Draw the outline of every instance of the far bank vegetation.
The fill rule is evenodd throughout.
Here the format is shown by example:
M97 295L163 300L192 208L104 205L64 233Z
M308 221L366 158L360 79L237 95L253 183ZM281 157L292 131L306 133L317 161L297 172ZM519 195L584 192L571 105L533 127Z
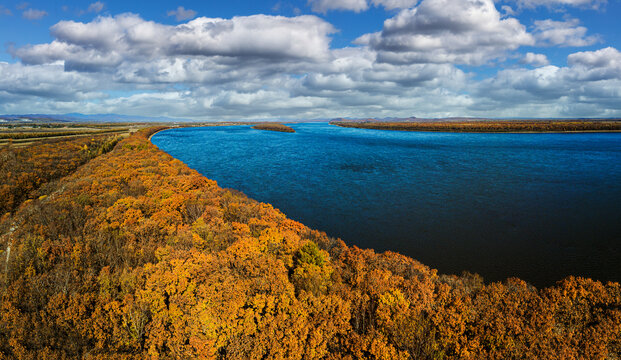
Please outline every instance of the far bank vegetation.
M295 131L294 129L286 125L278 123L261 123L263 124L258 124L254 126L251 127L254 128L252 129L273 131L282 132L294 133Z
M332 121L330 124L343 127L369 129L411 131L465 132L598 132L621 131L621 120L612 120L608 121L600 120L506 120L499 121L486 120L480 120L476 121L460 121L456 122L448 121L414 122L390 122L368 121L361 122L355 121Z

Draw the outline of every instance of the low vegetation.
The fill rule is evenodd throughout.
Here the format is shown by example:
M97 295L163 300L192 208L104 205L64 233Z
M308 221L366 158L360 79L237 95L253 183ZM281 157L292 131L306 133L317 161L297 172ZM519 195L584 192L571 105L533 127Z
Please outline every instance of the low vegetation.
M621 131L621 120L609 121L593 121L573 120L551 121L533 121L511 120L501 121L481 120L479 121L467 121L407 122L390 122L368 121L359 122L355 121L332 121L331 124L343 127L368 129L389 130L414 131L461 132L583 132L598 131L602 132L615 131Z
M31 131L27 132L0 132L0 139L27 139L40 138L59 137L63 137L81 135L93 135L115 133L124 133L130 130L126 128L121 129L113 129L115 130L108 129L104 130L76 131L62 131L40 132Z
M99 155L67 177L47 185L43 196L24 203L12 214L7 214L0 220L0 359L187 359L569 359L617 359L621 351L621 284L570 277L549 288L539 290L518 279L485 285L478 275L444 276L412 259L393 252L379 253L350 246L292 220L268 204L257 202L238 192L224 189L160 150L147 140L157 129L150 128L119 142L111 152Z
M258 124L254 126L252 126L253 129L262 130L293 133L296 131L294 129L286 125L278 123L264 123L262 124Z

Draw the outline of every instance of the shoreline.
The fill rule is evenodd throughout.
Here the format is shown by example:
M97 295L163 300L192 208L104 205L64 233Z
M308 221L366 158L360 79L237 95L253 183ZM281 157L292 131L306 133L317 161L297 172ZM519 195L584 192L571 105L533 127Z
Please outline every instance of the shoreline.
M152 143L152 137L158 133L166 130L173 129L173 127L165 127L167 128L163 128L156 131L149 136L148 141L154 145L156 145Z
M592 133L621 133L621 130L594 130L572 131L473 131L441 130L424 130L418 129L414 130L398 129L384 129L376 128L358 127L348 126L334 125L343 128L353 128L367 130L393 131L408 132L442 133L454 133L477 134L569 134Z

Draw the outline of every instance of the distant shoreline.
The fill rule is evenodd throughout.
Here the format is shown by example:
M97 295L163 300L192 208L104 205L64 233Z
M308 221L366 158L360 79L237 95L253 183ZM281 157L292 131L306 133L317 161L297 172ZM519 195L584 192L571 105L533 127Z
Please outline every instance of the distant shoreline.
M432 122L417 122L413 121L401 122L357 121L331 121L330 124L341 127L380 130L407 131L434 132L475 133L606 133L621 132L621 121L616 120L608 121L521 121L510 120L506 121L471 121L449 122L442 121Z

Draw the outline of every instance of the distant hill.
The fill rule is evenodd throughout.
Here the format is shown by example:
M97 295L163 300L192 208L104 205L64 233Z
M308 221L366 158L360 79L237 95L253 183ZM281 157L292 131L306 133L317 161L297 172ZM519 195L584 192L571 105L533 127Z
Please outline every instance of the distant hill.
M0 122L102 122L111 123L118 122L122 123L133 122L131 123L140 122L193 122L194 120L188 119L164 117L154 117L136 116L113 114L94 114L90 115L77 113L71 113L67 114L28 114L6 115L0 115Z
M87 122L91 123L95 122L110 123L191 123L214 122L221 122L216 120L199 120L184 118L176 118L161 116L157 117L139 116L112 114L91 114L70 113L66 114L16 114L0 115L0 123L24 123L31 122L35 123L60 122ZM274 122L287 123L310 122L327 122L329 119L301 119L297 120L269 119L221 119L222 122Z

